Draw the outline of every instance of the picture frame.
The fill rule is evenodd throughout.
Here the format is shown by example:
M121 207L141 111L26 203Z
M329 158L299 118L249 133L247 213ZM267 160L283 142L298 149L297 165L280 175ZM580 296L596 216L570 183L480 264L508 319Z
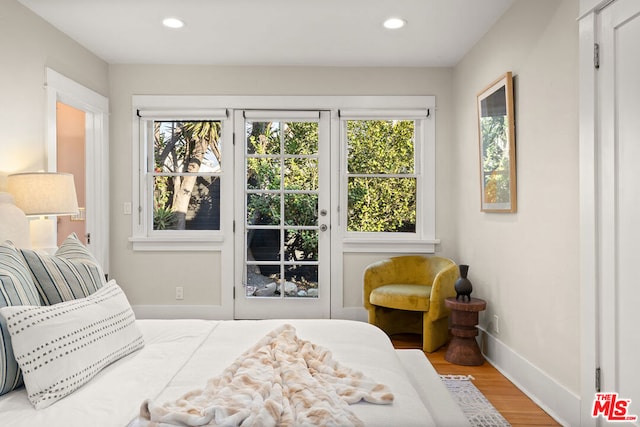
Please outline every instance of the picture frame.
M477 98L481 199L481 212L503 212L512 213L517 211L515 132L513 77L511 72L506 72L477 94Z

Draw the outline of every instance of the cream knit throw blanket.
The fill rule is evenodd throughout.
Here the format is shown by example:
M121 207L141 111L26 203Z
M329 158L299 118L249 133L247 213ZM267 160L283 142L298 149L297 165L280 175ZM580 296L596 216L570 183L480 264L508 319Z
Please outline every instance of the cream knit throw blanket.
M376 383L359 372L346 368L335 361L329 351L308 341L299 339L293 326L285 325L268 334L238 358L218 376L209 380L204 389L191 391L173 402L161 404L148 400L143 403L140 414L148 427L183 426L251 426L261 427L276 426L363 426L347 405L363 401L378 404L389 404L393 402L394 396L385 385Z

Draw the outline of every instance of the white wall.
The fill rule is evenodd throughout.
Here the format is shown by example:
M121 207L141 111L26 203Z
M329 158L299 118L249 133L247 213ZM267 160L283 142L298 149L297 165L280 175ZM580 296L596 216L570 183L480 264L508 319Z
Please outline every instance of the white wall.
M454 69L454 117L455 141L452 156L457 172L453 177L455 223L457 228L455 258L470 265L470 279L474 286L474 295L486 299L489 305L481 318L481 325L489 331L489 356L499 361L504 355L490 352L495 349L505 349L520 362L537 370L567 396L578 395L580 389L579 264L578 111L578 0L518 0L490 31ZM513 214L481 213L480 208L476 94L505 71L512 71L515 77L516 140L518 212ZM499 316L499 333L494 330L493 315ZM538 395L544 399L553 403L553 395ZM524 384L528 380L516 378ZM562 416L572 418L568 412Z
M438 237L443 241L440 251L451 251L453 226L447 214L450 194L449 187L448 146L451 142L451 69L407 68L377 68L373 69L351 68L170 66L110 65L111 134L111 162L112 166L111 187L112 217L111 273L123 287L134 305L157 305L170 304L193 305L220 305L220 286L232 286L231 282L222 285L219 272L220 256L215 253L153 253L133 252L127 240L131 235L131 216L121 214L123 203L131 200L131 96L135 94L274 95L436 95L437 117L436 121L438 168L437 177L439 210L437 220ZM345 306L362 307L362 272L349 264L345 272ZM184 301L175 301L174 290L176 286L184 286L185 297ZM202 266L210 266L211 274L203 275Z
M0 191L6 190L6 176L14 172L46 170L45 123L45 67L49 67L91 89L104 95L108 94L108 68L106 63L51 26L15 0L0 0L0 56L1 60L0 73L0 133Z

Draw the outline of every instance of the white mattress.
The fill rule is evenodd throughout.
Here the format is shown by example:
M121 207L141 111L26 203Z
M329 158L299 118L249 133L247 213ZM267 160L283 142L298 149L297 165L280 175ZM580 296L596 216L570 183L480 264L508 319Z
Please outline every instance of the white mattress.
M230 321L180 320L137 320L145 339L145 348L109 366L90 382L69 396L43 410L35 410L28 400L23 388L0 397L0 420L3 426L21 427L45 426L49 427L126 426L136 418L141 403L148 398L156 399L160 402L173 400L190 390L203 386L208 379L218 374L267 333L284 323L293 324L299 337L331 349L335 359L345 366L362 372L376 381L388 385L396 397L392 405L376 405L362 402L350 407L367 426L459 426L468 425L461 411L456 405L425 356L419 351L395 351L386 335L376 328L363 322L336 320L292 320Z

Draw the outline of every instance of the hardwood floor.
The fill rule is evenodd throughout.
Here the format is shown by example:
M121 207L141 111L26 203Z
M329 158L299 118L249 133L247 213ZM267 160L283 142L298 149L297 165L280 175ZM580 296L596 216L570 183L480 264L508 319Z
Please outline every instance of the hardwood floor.
M513 427L538 426L560 426L560 425L491 365L487 362L480 366L463 366L452 364L445 360L446 346L433 353L426 353L429 360L439 374L470 375L474 377L473 383ZM421 337L417 335L404 334L391 337L395 348L421 348Z

